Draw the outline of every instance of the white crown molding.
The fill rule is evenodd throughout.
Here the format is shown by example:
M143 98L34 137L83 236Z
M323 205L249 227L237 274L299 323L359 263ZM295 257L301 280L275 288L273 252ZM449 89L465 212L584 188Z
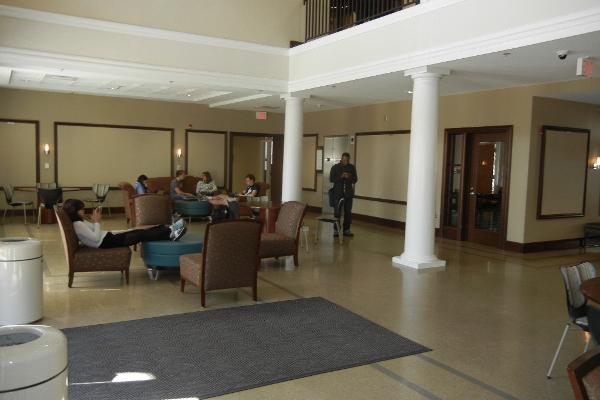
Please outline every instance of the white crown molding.
M278 47L228 39L218 38L194 34L140 26L81 17L72 16L36 10L2 5L0 5L0 16L80 28L132 35L166 40L233 49L251 52L282 56L287 56L289 49Z
M269 91L279 94L287 92L287 81L231 74L176 68L146 64L125 62L95 58L42 52L30 50L4 47L0 47L0 66L19 68L25 65L33 65L55 69L69 69L111 75L117 75L146 80L168 82L172 80L193 84L202 84L214 87L232 88Z
M415 52L340 69L317 75L295 80L289 82L288 92L295 92L389 73L403 71L415 68L440 64L451 61L488 54L593 32L600 31L600 6L593 9L574 13L515 28L454 43L448 45Z
M308 42L294 47L288 50L290 56L296 55L314 49L334 43L368 32L372 31L424 14L449 6L462 2L467 0L430 0L417 5L405 9L346 29Z

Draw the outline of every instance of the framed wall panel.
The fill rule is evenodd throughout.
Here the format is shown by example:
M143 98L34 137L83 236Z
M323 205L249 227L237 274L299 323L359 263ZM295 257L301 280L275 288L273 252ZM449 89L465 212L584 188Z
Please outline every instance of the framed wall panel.
M303 136L302 147L302 189L306 191L317 191L317 156L318 134L307 134Z
M94 183L108 183L114 187L121 181L132 181L142 173L150 177L173 176L174 140L174 129L164 128L116 125L58 122L54 123L55 146L55 180L62 186L88 188Z
M355 198L359 199L397 204L406 204L408 177L410 131L387 131L383 132L363 132L355 134L355 161L359 182L356 186Z
M185 168L188 173L195 176L199 176L204 171L210 172L217 186L222 187L226 187L227 169L227 131L200 130L188 129L185 132L185 143L186 151Z
M584 129L549 126L543 126L543 130L540 157L540 163L537 214L538 219L581 217L585 215L589 145L590 130Z
M9 184L15 186L28 186L35 187L36 182L40 180L40 154L39 121L33 120L5 119L0 119L0 184Z

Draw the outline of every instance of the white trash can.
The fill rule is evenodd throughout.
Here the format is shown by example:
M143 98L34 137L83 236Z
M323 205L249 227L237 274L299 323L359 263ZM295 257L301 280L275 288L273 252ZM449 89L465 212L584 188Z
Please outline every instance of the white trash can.
M40 325L11 325L0 327L0 400L68 400L68 372L67 339L62 332L52 327Z
M0 239L0 325L14 325L31 323L42 318L43 296L42 243L37 240L25 237L6 237Z

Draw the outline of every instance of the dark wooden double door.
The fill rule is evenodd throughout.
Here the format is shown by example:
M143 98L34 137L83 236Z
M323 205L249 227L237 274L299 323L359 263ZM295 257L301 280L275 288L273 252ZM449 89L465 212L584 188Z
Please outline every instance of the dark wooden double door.
M441 227L443 237L459 240L464 240L502 248L505 246L506 238L512 133L512 126L478 128L450 129L445 132L445 150L443 200Z

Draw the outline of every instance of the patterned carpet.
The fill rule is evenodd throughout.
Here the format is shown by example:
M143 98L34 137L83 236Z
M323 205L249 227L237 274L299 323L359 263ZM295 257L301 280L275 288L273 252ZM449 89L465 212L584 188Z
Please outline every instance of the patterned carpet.
M64 329L69 341L69 379L71 400L124 399L206 398L312 375L424 352L429 349L396 334L322 298L302 299L175 315L107 324Z

